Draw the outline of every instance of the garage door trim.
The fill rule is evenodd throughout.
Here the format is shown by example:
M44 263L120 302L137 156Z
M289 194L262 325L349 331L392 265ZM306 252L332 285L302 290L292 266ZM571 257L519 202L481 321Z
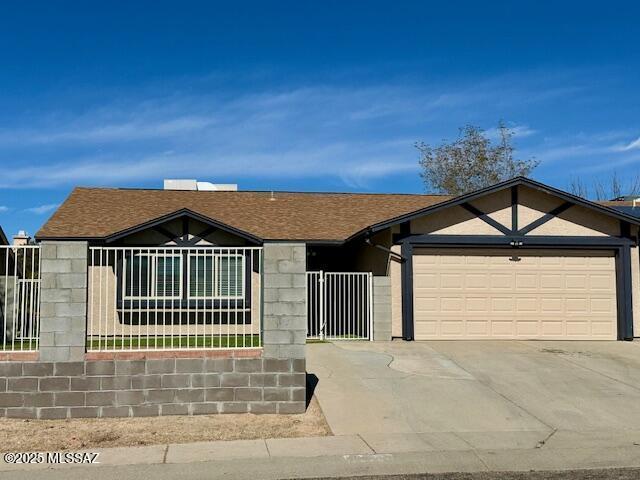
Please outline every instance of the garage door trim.
M414 340L413 283L413 251L415 247L424 248L434 247L471 248L522 249L533 248L549 250L565 250L569 249L586 250L600 249L613 251L615 255L617 302L617 339L622 340L633 340L633 322L631 280L631 259L630 248L633 243L631 239L614 237L524 236L481 236L435 235L424 234L405 237L401 243L402 265L402 316L403 336L404 340Z

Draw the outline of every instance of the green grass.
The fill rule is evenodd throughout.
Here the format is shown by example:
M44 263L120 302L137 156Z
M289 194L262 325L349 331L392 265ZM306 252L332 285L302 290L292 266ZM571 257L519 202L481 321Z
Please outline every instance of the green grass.
M193 336L171 337L167 336L163 339L161 336L157 337L132 337L134 338L123 337L111 338L99 340L95 339L88 339L86 345L88 349L139 349L168 349L191 348L225 348L248 347L260 347L260 337L257 335L238 335L237 337L233 335L223 336Z
M0 344L0 351L18 351L37 350L37 340L30 339L32 340L19 340L9 341L8 339L6 344Z

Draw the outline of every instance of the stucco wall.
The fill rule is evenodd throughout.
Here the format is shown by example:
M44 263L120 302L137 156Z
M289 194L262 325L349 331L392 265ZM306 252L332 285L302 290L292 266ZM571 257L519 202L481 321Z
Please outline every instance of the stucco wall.
M401 273L402 265L401 261L393 257L390 257L389 264L390 277L391 283L390 287L391 293L391 306L392 328L392 337L402 337L402 286ZM398 245L394 245L391 250L400 255L401 247Z

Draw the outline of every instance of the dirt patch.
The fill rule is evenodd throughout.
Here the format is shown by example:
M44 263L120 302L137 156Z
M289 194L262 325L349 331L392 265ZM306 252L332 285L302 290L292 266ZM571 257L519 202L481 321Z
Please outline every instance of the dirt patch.
M0 419L0 438L4 439L0 446L0 451L49 451L74 450L98 447L112 447L194 442L201 441L276 438L287 438L309 436L326 436L332 434L319 405L313 397L305 414L284 415L224 414L220 415L178 416L138 418L39 420Z

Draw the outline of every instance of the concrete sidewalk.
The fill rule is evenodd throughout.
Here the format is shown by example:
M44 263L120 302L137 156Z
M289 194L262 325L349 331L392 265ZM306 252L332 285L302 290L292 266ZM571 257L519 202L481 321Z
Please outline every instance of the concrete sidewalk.
M500 432L466 435L454 432L394 434L383 437L372 434L280 439L204 442L198 443L89 450L100 452L99 465L13 465L0 462L0 478L40 478L68 480L85 477L90 473L93 480L135 478L143 472L146 477L154 476L158 480L165 478L239 478L275 479L357 475L492 471L557 470L626 467L640 467L640 429L613 433L609 431L580 432L560 431L541 439L536 431L523 436L521 432Z

